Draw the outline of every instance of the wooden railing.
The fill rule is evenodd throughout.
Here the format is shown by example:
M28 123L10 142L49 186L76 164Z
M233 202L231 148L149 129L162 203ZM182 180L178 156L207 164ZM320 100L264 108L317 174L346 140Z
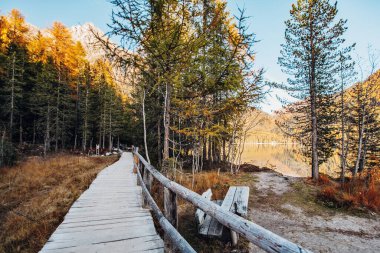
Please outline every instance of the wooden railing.
M202 210L207 214L217 219L220 223L248 239L251 242L268 252L296 252L298 253L311 252L294 243L287 240L260 226L235 214L223 209L218 205L202 197L198 194L175 182L170 180L164 176L143 158L138 152L138 148L132 148L134 159L134 165L137 171L138 181L142 188L143 194L143 205L151 208L153 214L158 221L165 234L165 241L170 243L171 247L183 252L196 252L184 238L179 233L176 229L178 223L177 210L177 196L191 203L196 207ZM150 194L153 178L164 186L164 215L161 211Z

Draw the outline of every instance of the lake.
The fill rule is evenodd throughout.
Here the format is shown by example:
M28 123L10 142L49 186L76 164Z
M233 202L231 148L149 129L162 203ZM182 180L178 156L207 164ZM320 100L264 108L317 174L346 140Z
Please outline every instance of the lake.
M267 167L288 176L299 177L307 177L311 175L310 171L310 167L304 158L296 151L299 147L298 144L258 143L245 143L245 149L242 155L242 163L250 163L262 167Z

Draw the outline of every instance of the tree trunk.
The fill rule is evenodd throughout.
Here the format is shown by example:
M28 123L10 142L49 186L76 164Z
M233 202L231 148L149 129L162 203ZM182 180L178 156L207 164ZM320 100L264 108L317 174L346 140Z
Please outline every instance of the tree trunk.
M77 148L78 142L79 122L79 117L80 105L79 101L80 99L80 95L79 80L77 80L76 91L76 102L75 115L76 113L75 120L75 131L74 146L74 150L78 149Z
M36 134L36 121L34 118L33 123L33 131L32 144L34 145L35 144Z
M64 139L65 135L64 137L65 132L64 134L64 129L63 129L65 125L65 114L62 113L62 127L60 133L61 131L61 149L64 149L65 147L65 137Z
M319 176L318 153L317 144L318 137L317 139L317 125L316 106L316 95L314 90L312 90L311 95L311 107L312 127L312 177L314 180L318 180Z
M151 163L150 161L147 142L146 124L145 106L145 101L146 93L144 88L143 90L142 107L143 121L144 141L144 145L146 157L149 164Z
M102 148L105 149L105 140L106 136L105 138L106 134L106 108L104 104L103 107L103 127L102 142Z
M60 90L61 76L60 71L59 69L58 78L57 96L56 113L56 120L55 125L56 123L55 130L55 152L59 151L58 150L58 141L59 123L59 113L60 95Z
M161 146L162 148L161 143L161 126L160 124L161 120L158 120L157 127L157 141L158 153L157 151L158 157L158 163L161 164L162 164L162 158L161 160L162 155Z
M169 147L170 129L170 106L171 100L170 102L171 90L171 86L168 84L166 84L165 100L164 111L164 147L163 158L163 162L166 162L169 158Z
M112 150L112 145L113 147L112 140L112 104L110 104L109 107L109 152L113 151Z
M341 182L344 183L345 181L346 166L345 151L345 126L344 101L344 85L342 81L341 88Z
M10 139L12 142L13 138L13 126L14 110L15 98L14 100L15 92L15 61L16 57L14 52L13 54L12 63L12 70L11 87L11 104L10 117L10 121L9 125L10 129L9 128Z
M86 89L85 104L84 121L83 135L82 144L82 150L85 151L87 146L87 138L88 132L87 134L88 128L88 93L89 93L88 89L88 85L86 83Z
M311 57L310 90L311 108L312 142L312 178L317 181L319 177L319 172L318 149L318 137L317 126L318 128L317 117L316 104L317 92L315 72L316 63L315 54L314 38L313 36L314 32L313 27L313 22L310 22L310 32L311 36L310 41ZM311 10L309 10L311 17Z
M44 155L46 158L47 153L50 149L50 106L48 103L46 119L46 124L44 146Z
M362 158L362 150L364 133L365 125L365 111L363 108L363 112L360 119L359 120L359 135L357 155L355 165L353 172L353 176L355 177L358 172L361 158Z
M19 130L19 144L22 144L23 140L23 135L22 120L22 115L20 115Z
M0 152L0 166L1 168L4 164L4 156L5 158L4 151L4 144L6 132L5 129L4 129L2 133L1 141Z
M98 145L101 146L102 140L102 128L103 116L101 113L99 120L99 133L98 140L99 138L98 142Z

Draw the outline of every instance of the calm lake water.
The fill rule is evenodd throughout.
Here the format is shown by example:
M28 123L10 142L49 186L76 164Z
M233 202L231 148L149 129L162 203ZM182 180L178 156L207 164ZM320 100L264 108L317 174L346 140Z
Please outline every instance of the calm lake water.
M299 148L297 144L271 144L245 143L245 149L242 156L242 162L250 163L262 167L267 167L275 170L285 175L297 177L305 177L310 176L310 167L302 156L295 151Z

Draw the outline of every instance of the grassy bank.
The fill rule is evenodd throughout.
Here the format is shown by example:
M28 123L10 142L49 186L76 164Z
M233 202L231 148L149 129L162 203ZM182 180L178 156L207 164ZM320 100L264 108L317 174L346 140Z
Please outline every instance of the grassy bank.
M91 183L96 176L98 172L108 165L116 161L118 157L86 157L67 155L61 154L44 159L39 157L33 157L13 167L0 169L0 252L37 252L44 244L51 234L60 223L72 204Z

